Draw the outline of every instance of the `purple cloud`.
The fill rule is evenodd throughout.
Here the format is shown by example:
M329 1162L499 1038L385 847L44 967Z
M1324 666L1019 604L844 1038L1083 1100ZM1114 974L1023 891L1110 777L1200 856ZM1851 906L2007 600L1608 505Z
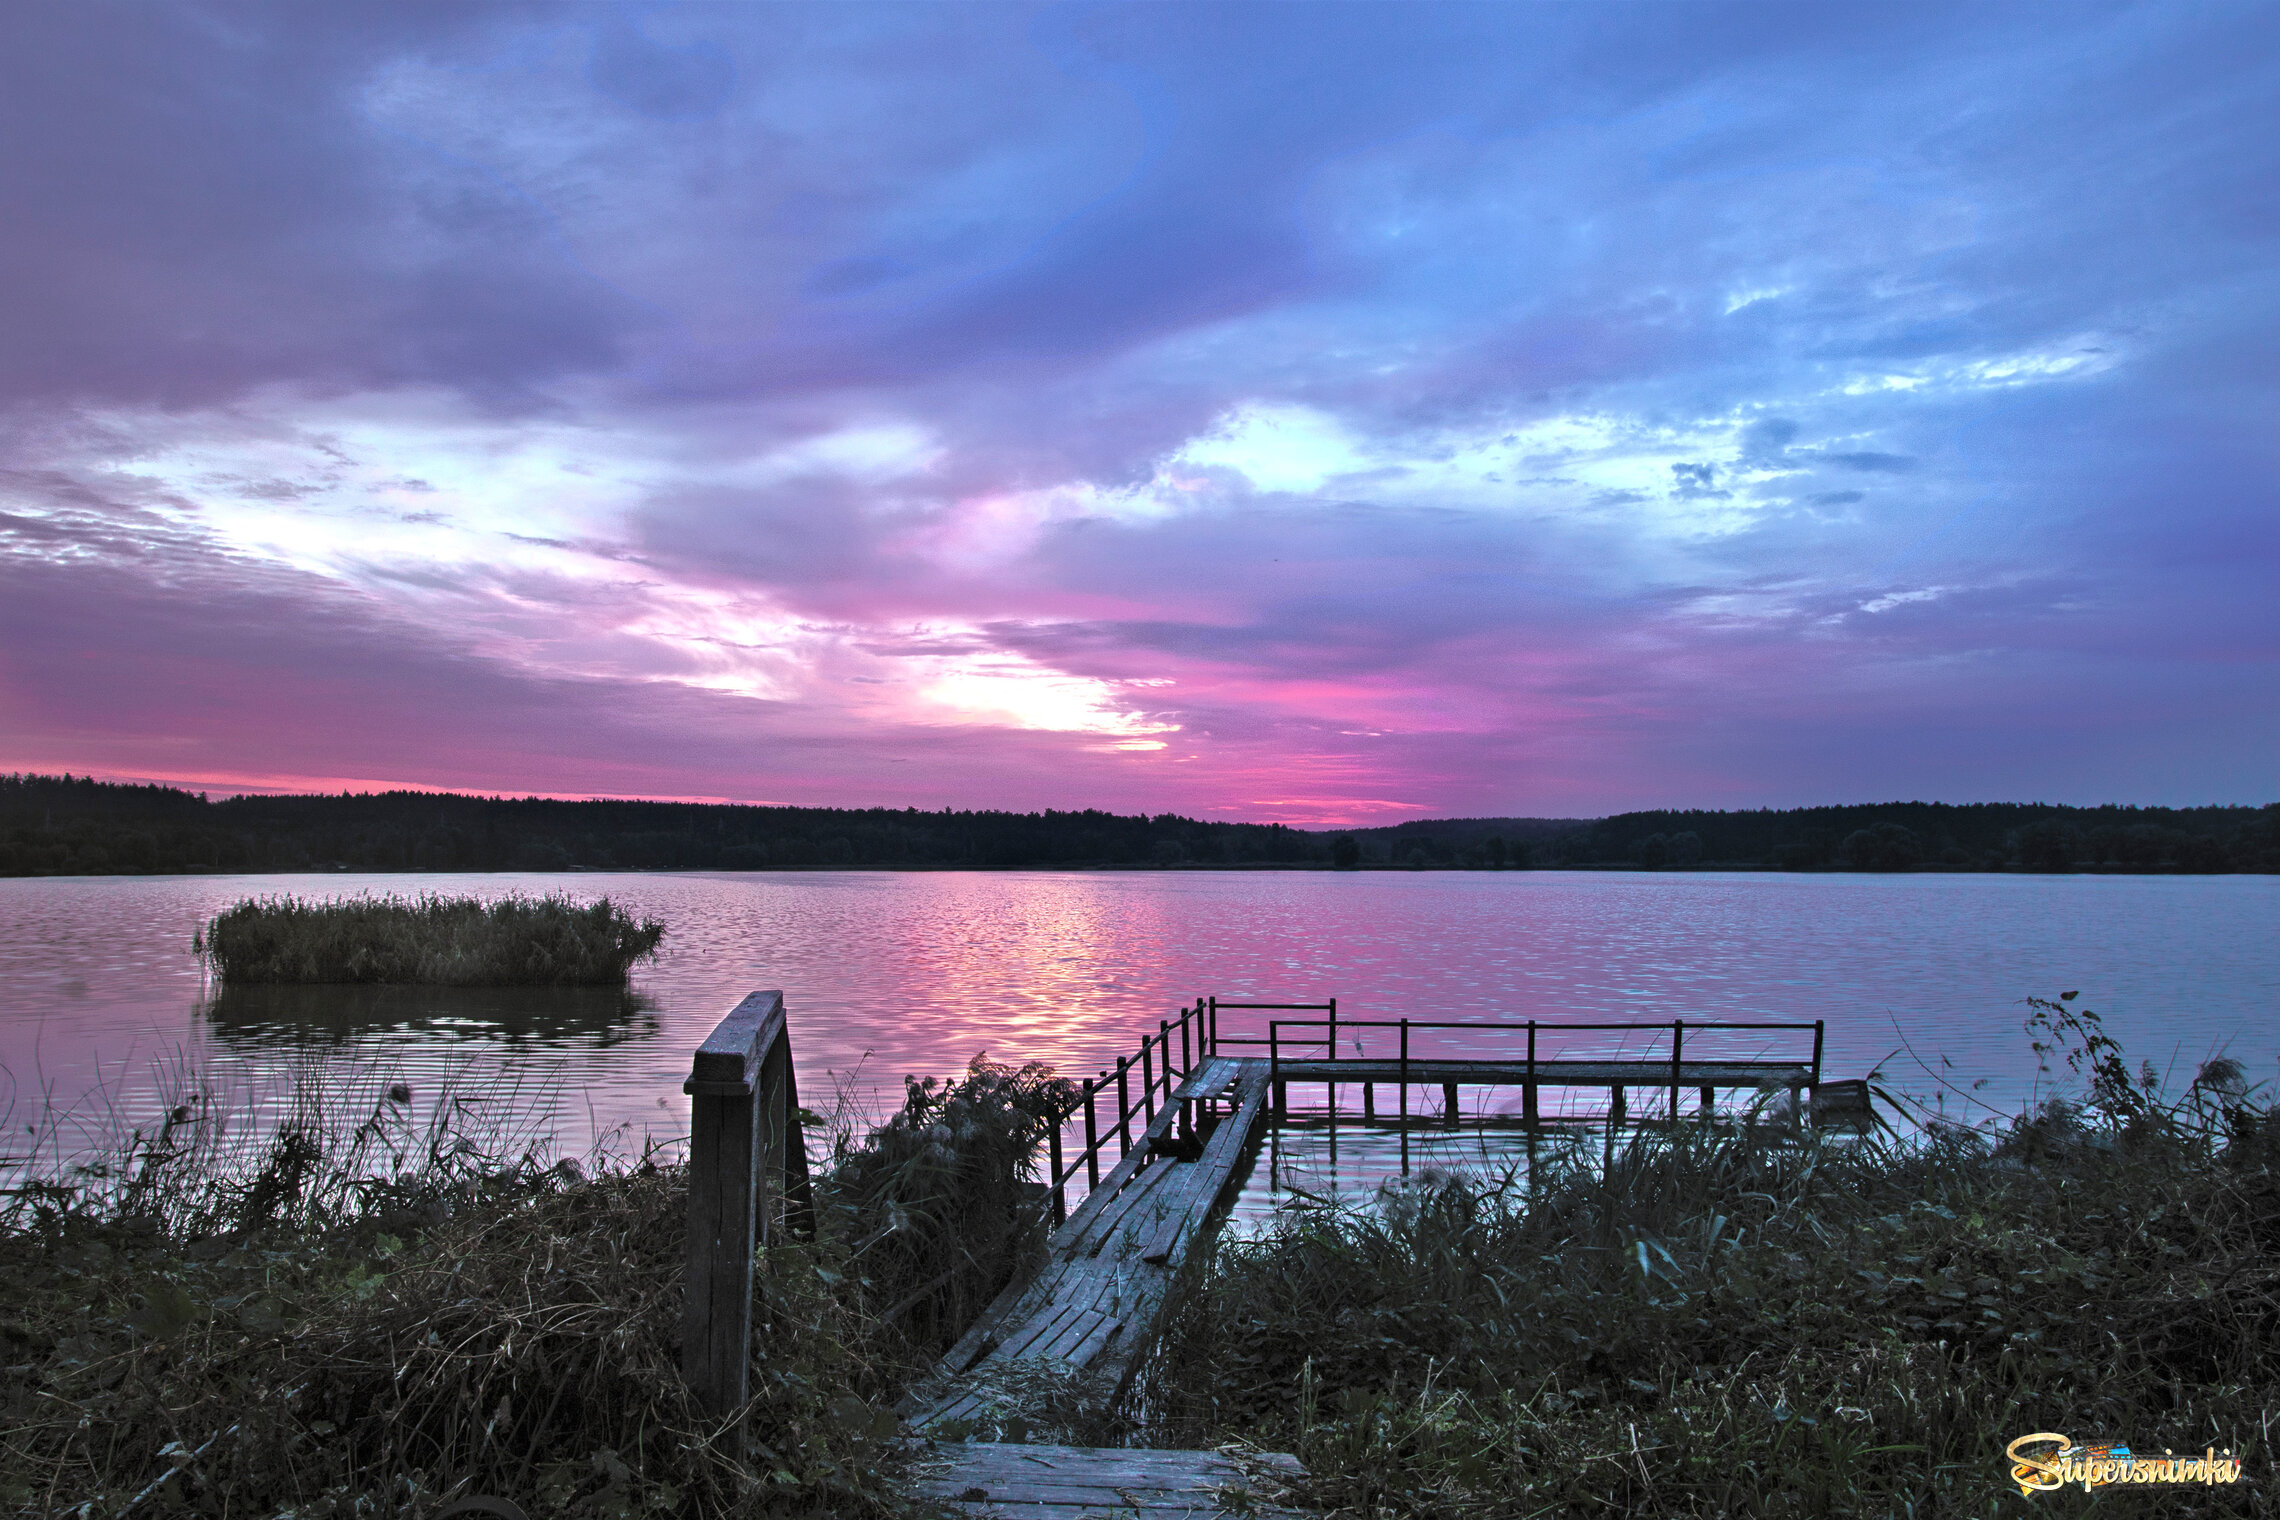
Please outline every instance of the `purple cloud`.
M0 21L0 596L0 764L238 785L412 784L860 803L1108 806L1306 820L1909 796L2262 801L2279 724L2273 341L2280 326L2280 28L2267 7L1552 7L41 7Z

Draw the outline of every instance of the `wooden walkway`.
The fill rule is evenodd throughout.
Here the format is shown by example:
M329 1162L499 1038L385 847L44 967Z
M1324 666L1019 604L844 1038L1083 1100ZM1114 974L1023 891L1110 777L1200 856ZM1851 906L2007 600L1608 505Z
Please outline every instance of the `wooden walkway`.
M948 1354L906 1411L915 1429L956 1438L991 1424L1012 1380L1039 1368L1064 1380L1072 1397L1105 1408L1122 1394L1165 1317L1174 1285L1208 1242L1256 1154L1271 1084L1266 1060L1212 1057L1200 1062L1175 1089L1136 1143L1054 1234L1045 1264L1029 1280L1012 1285Z
M918 1495L991 1520L1079 1520L1089 1516L1112 1520L1181 1520L1220 1516L1296 1517L1300 1512L1277 1504L1286 1483L1302 1475L1296 1459L1283 1454L974 1443L935 1445L916 1489Z

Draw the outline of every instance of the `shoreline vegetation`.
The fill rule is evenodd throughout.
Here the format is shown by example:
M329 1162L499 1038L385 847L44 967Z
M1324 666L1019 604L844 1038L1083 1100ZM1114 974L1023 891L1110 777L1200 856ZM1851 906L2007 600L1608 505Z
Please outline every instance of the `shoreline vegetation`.
M629 801L566 801L415 792L209 799L177 788L103 783L85 777L0 774L0 876L307 872L1125 868L1138 869L1987 871L2204 874L2280 872L2280 804L2183 808L1901 803L1747 811L1649 811L1598 819L1498 818L1413 820L1385 827L1327 830L1086 811L1037 812L811 808Z
M2005 1446L2033 1432L2243 1460L2242 1512L2280 1509L2264 1438L2280 1400L2280 1111L2222 1057L2173 1095L2067 996L2027 1000L2035 1053L2058 1084L2012 1119L1837 1139L1766 1124L1644 1126L1522 1176L1428 1172L1359 1200L1286 1209L1262 1237L1220 1243L1126 1408L1080 1407L1048 1373L1001 1390L1001 1420L1030 1440L1174 1446L1243 1441L1303 1458L1310 1501L1334 1517L1985 1515L2014 1491ZM159 1125L95 1164L41 1166L0 1206L0 1268L11 1281L0 1503L21 1513L426 1517L468 1493L579 1517L912 1514L894 1401L1044 1243L1035 1151L1067 1086L1046 1069L977 1061L961 1079L910 1083L902 1111L859 1135L843 1097L818 1164L815 1238L775 1240L761 1276L746 1456L690 1408L676 1373L686 1177L661 1153L563 1163L477 1098L446 1094L422 1111L399 1085L360 1110L308 1090L267 1126L230 1128L195 1084Z
M633 964L655 955L666 930L656 920L637 921L606 898L582 905L564 897L509 896L491 901L429 894L415 898L367 897L320 903L285 897L242 900L209 921L191 943L222 986L321 984L415 984L468 987L625 985Z
M227 1102L178 1071L164 1116L89 1160L61 1153L69 1115L38 1125L0 1202L0 1272L11 1285L0 1386L0 1513L116 1520L172 1514L290 1516L298 1520L425 1520L459 1497L509 1498L530 1514L610 1519L901 1515L905 1450L891 1404L1044 1241L1042 1194L1030 1175L1045 1113L1067 1095L1045 1069L977 1062L959 1080L911 1083L903 1108L875 1129L858 1125L845 1093L834 1116L802 1115L820 1134L815 1237L774 1240L762 1279L746 1446L700 1414L681 1383L678 1343L686 1253L686 1169L655 1148L560 1159L530 1123L534 1096L480 1088L421 1095L375 1072L321 1086L303 1076L277 1108Z

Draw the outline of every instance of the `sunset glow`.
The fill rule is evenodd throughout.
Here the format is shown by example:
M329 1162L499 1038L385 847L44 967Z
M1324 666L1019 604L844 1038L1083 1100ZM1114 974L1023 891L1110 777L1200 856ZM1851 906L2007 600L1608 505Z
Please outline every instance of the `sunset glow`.
M29 6L4 20L8 278L0 298L0 766L231 789L419 788L898 806L1084 807L1308 823L1914 798L2164 802L2268 801L2280 735L2280 431L2272 426L2280 296L2280 24L2270 6L1610 6L673 6L539 10Z

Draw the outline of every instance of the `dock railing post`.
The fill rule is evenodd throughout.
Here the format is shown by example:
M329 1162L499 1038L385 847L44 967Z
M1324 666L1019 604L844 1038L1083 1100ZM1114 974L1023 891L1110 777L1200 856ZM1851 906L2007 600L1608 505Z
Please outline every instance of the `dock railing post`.
M1673 1026L1672 1078L1669 1105L1669 1119L1675 1125L1679 1117L1680 1092L1682 1083L1682 1065L1683 1019L1676 1019Z
M1816 1020L1814 1026L1814 1044L1812 1062L1812 1083L1816 1086L1820 1084L1825 1032L1825 1020Z
M1129 1154L1131 1146L1129 1131L1130 1102L1128 1076L1130 1057L1122 1057L1117 1061L1116 1076L1118 1093L1117 1110L1117 1128L1120 1146L1120 1157Z
M1409 1020L1405 1017L1400 1021L1399 1040L1399 1120L1402 1176L1409 1175L1409 1129L1408 1122L1409 1082Z
M812 1216L812 1200L807 1198L804 1142L780 991L751 993L723 1020L697 1049L684 1090L691 1098L688 1265L682 1329L682 1371L703 1409L717 1419L741 1410L747 1398L756 1246L772 1236L782 1199Z
M1195 1010L1183 1008L1179 1023L1183 1079L1194 1072L1194 1061L1191 1054L1190 1037L1190 1021Z
M1142 1075L1142 1105L1145 1116L1145 1126L1152 1126L1155 1117L1154 1094L1155 1083L1150 1048L1150 1038L1144 1036L1139 1053Z
M1287 1117L1287 1091L1279 1072L1279 1035L1280 1021L1269 1019L1271 1101L1277 1123Z
M1534 1126L1540 1121L1538 1086L1535 1080L1537 1053L1537 1021L1531 1020L1528 1025L1527 1068L1527 1078L1523 1084L1523 1118L1525 1125Z
M1096 1103L1099 1086L1098 1081L1088 1080L1084 1086L1085 1116L1086 1162L1088 1177L1088 1192L1098 1189L1100 1181L1098 1158L1101 1141L1097 1126Z
M1337 1035L1337 1000L1333 998L1328 1001L1327 1047L1324 1059L1334 1061L1338 1058ZM1326 1082L1328 1111L1332 1129L1332 1145L1335 1146L1335 1128L1337 1109L1337 1084L1334 1079Z
M1049 1176L1051 1180L1054 1224L1056 1228L1065 1223L1067 1215L1063 1170L1063 1152L1061 1130L1068 1117L1067 1112L1055 1112L1049 1122Z

